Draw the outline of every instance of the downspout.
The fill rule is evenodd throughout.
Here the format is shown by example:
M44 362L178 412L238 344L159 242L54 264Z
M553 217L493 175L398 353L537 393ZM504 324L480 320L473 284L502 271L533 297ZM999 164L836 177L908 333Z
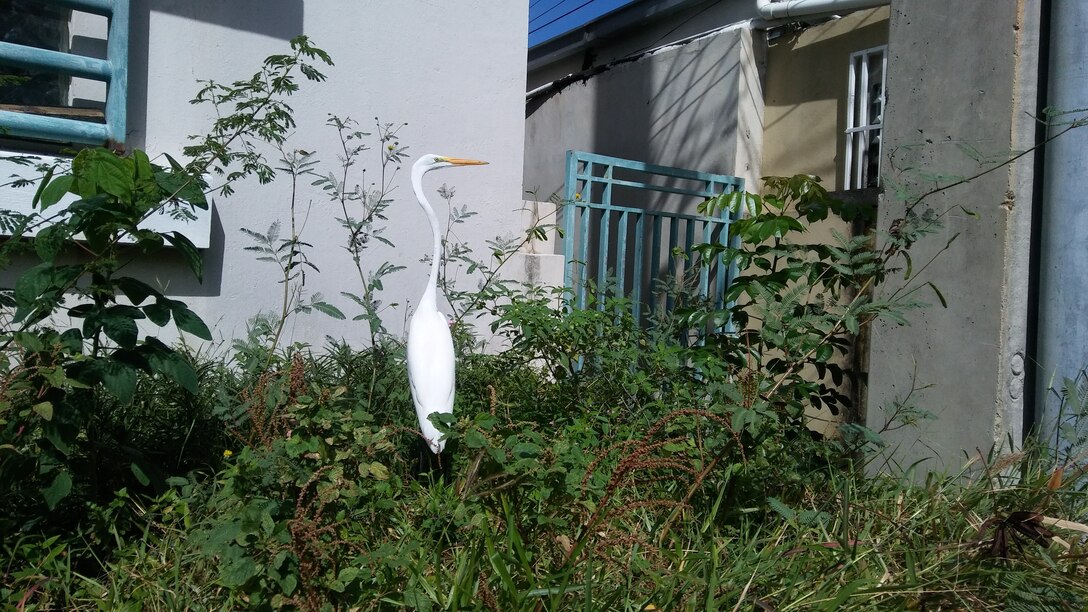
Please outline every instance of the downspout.
M1069 412L1074 407L1061 402L1063 379L1076 379L1088 365L1088 325L1085 321L1085 308L1088 303L1088 251L1085 247L1085 237L1088 233L1088 215L1084 194L1088 192L1088 175L1084 171L1088 158L1088 129L1078 128L1048 143L1045 150L1040 236L1037 345L1038 376L1036 390L1038 424L1043 440L1062 453L1071 451L1069 439L1063 437L1062 426L1076 424L1077 415ZM1047 106L1065 114L1054 117L1049 128L1049 136L1068 127L1073 120L1082 121L1088 94L1088 55L1083 42L1088 36L1088 3L1081 0L1051 0L1050 5L1049 52Z
M785 19L805 16L840 13L846 13L890 4L890 0L756 0L756 7L762 18L769 20L776 19Z

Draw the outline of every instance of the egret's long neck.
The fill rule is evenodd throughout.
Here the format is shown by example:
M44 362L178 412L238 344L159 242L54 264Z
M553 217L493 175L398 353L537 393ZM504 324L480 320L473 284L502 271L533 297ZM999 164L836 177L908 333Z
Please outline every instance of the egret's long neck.
M439 223L435 213L424 194L422 183L422 179L426 170L420 167L412 167L412 185L418 201L426 215L432 230L434 244L429 279L424 293L420 301L419 307L426 305L433 309L438 307L436 298L438 274L442 250L441 237Z

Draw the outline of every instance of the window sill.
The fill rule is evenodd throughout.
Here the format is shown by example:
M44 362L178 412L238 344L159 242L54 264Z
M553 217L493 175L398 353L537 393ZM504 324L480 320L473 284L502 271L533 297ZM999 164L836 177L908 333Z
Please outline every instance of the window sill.
M140 228L163 232L176 231L186 237L199 249L210 248L212 210L210 201L208 210L192 208L195 219L187 221L174 219L162 211L156 213L140 224ZM27 215L39 212L31 206L36 189L36 185L17 187L7 184L0 188L0 210L7 210ZM3 183L9 183L16 177L35 178L34 167L17 164L7 159L0 159L0 176L4 177ZM67 194L59 203L50 208L50 212L63 209L78 199L74 194ZM49 164L54 160L64 162L67 158L44 155L32 155L42 163ZM20 153L0 151L0 156L8 156L25 155ZM38 231L27 231L26 236L34 236ZM0 236L10 236L0 230ZM133 242L124 238L121 242Z

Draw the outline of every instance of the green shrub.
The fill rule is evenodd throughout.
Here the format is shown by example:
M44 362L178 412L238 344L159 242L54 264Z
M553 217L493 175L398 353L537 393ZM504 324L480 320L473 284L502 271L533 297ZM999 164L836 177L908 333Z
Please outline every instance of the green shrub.
M901 322L913 291L877 303L869 291L893 270L911 269L908 247L937 225L940 215L914 209L888 236L889 247L875 252L867 235L814 245L795 240L810 224L834 215L852 221L872 211L834 201L813 177L768 178L766 195L731 194L706 202L703 210L746 212L733 226L731 246L700 245L693 267L735 264L742 270L720 310L683 287L671 289L677 309L635 322L625 296L609 294L586 310L571 309L558 294L502 281L499 269L521 243L496 239L482 262L466 244L448 245L441 282L454 307L459 372L455 415L435 422L450 439L437 468L421 461L401 342L382 325L381 280L398 269L365 259L369 239L384 240L380 223L390 190L385 178L373 191L348 190L350 166L365 148L351 119L330 118L342 144L340 172L318 175L316 156L286 147L293 70L321 81L308 59L331 60L300 38L289 55L271 57L256 78L226 86L208 83L197 98L229 112L187 151L194 161L158 169L137 151L127 158L101 149L80 153L69 172L46 172L37 199L47 207L68 190L81 196L76 215L28 242L42 262L19 277L0 336L8 362L0 404L0 533L3 565L0 598L6 607L40 609L381 608L523 610L778 609L946 609L1088 605L1079 522L1086 509L1079 465L1067 457L1057 464L1040 449L986 458L977 469L916 484L907 477L864 478L859 469L880 433L852 423L842 438L823 440L808 430L805 409L849 406L838 386L856 374L840 365L857 333L878 316ZM153 252L169 240L198 264L185 240L135 229L140 216L155 207L203 203L205 169L223 176L222 194L247 174L269 182L276 173L248 139L273 143L292 182L312 175L337 207L361 288L343 294L370 330L367 347L280 345L286 319L315 312L344 317L339 308L314 296L301 301L308 249L291 217L291 236L247 230L257 255L279 269L284 299L279 313L255 313L250 332L223 355L193 354L135 334L140 318L207 338L210 332L185 305L121 274L127 248ZM507 345L497 354L484 354L466 321L486 315ZM405 155L393 125L379 126L382 167L392 174ZM57 254L81 230L93 255L79 265L59 264ZM1083 413L1083 381L1069 381L1066 400ZM51 321L60 312L83 319L83 326L65 330ZM447 189L454 225L472 218ZM458 290L457 277L479 281L476 291Z

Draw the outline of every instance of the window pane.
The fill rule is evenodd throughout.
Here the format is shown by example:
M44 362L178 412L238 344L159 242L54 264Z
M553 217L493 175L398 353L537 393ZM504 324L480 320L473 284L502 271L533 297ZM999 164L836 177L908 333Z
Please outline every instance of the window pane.
M881 143L881 126L883 118L886 46L850 54L848 99L844 177L844 189L854 189L879 186L879 174Z
M868 132L868 148L866 160L865 175L865 187L875 187L879 186L879 166L881 147L881 131L878 127Z
M0 41L56 51L66 51L70 10L56 7L28 0L0 0ZM52 73L32 71L0 65L0 104L60 106L67 104L69 77Z
M884 83L882 53L878 53L870 56L869 63L869 89L868 93L869 105L869 124L878 124L882 122L883 91Z

